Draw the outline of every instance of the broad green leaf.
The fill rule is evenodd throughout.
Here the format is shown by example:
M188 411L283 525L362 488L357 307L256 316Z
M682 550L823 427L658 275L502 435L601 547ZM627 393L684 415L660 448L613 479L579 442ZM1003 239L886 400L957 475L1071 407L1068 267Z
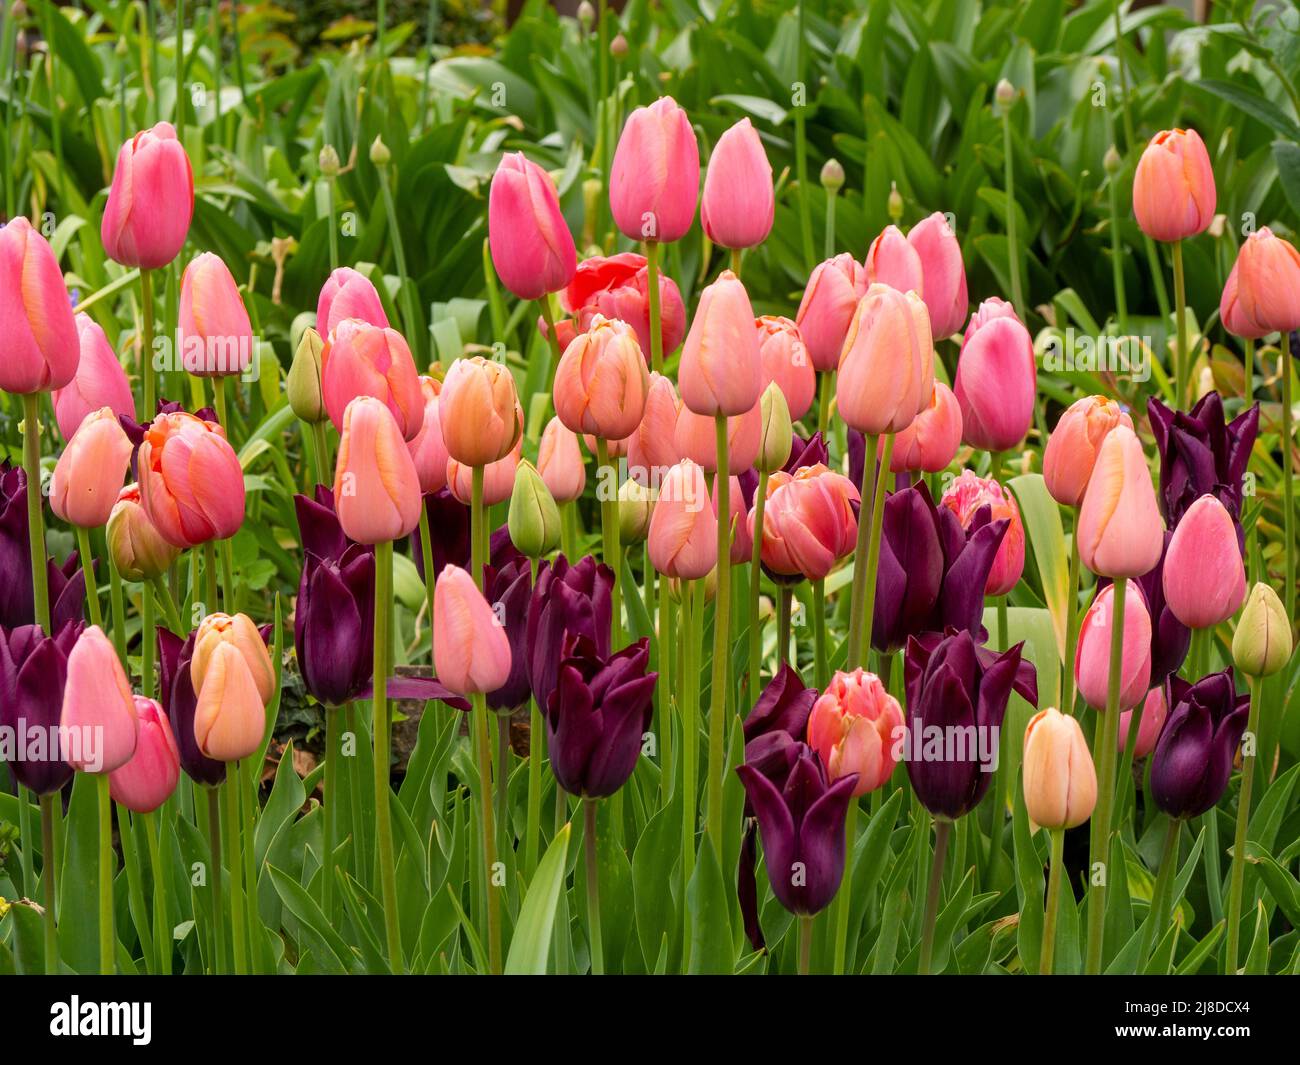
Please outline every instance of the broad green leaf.
M510 975L543 975L546 971L557 905L563 888L571 824L566 824L551 843L541 861L523 902L505 965L505 972Z

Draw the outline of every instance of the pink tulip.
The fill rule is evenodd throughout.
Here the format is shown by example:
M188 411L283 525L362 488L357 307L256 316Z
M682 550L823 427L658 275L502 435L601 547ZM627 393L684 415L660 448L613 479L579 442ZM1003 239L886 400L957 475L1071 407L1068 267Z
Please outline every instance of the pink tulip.
M622 440L635 431L644 413L649 383L648 371L633 330L623 322L609 321L597 315L589 332L577 336L564 352L556 371L553 390L556 415L574 433L587 433L604 440Z
M838 367L848 331L860 299L865 295L868 285L864 268L847 252L816 265L810 275L796 317L796 322L812 359L815 370L819 372L834 372Z
M522 437L507 456L483 467L483 506L491 506L509 499L513 488L522 450ZM467 506L472 504L472 488L473 468L449 459L447 466L447 487L456 499Z
M716 143L709 161L701 205L701 223L706 235L714 244L731 249L751 248L760 244L768 237L774 218L774 194L772 170L759 135L748 118L744 118L724 132Z
M58 460L50 484L50 506L61 519L81 528L95 528L106 524L119 495L130 461L133 447L111 408L105 407L86 417Z
M1109 585L1096 596L1081 624L1074 666L1078 692L1085 702L1097 712L1107 708L1114 592L1113 585ZM1139 586L1129 580L1125 596L1122 659L1120 678L1119 710L1129 709L1144 699L1149 689L1151 666L1151 620Z
M1215 213L1216 193L1214 174L1204 143L1195 130L1174 129L1159 132L1152 138L1140 159L1134 175L1133 190L1134 213L1141 229L1155 240L1171 242L1197 235L1209 227Z
M514 379L506 367L478 356L456 359L445 375L439 402L443 439L450 457L465 465L485 466L508 455L521 435L522 422Z
M1088 396L1075 401L1061 417L1049 438L1043 454L1043 475L1049 492L1061 506L1078 507L1082 502L1102 443L1108 433L1120 423L1132 429L1132 421L1116 402L1101 396Z
M1035 825L1054 830L1077 827L1092 815L1097 799L1096 773L1091 754L1078 720L1050 706L1034 715L1026 728L1023 746L1023 793L1029 818Z
M511 672L512 652L504 625L465 570L455 565L447 565L439 575L435 592L434 658L438 665L438 679L454 692L464 695L493 692L505 684Z
M657 486L669 468L682 457L676 446L676 427L681 406L676 390L671 379L657 372L651 372L645 411L638 427L627 439L628 476L644 487Z
M251 324L236 283L224 261L211 252L204 252L189 263L182 277L178 320L178 340L182 362L187 372L208 377L241 374L247 371L254 356Z
M518 152L503 156L491 181L488 212L489 242L494 266L503 285L519 299L532 300L564 288L572 281L577 263L574 241L561 211L554 182L545 170Z
M791 421L798 421L811 409L816 391L816 372L798 326L788 318L776 316L761 316L755 322L758 333L763 389L775 381L781 390L786 401Z
M184 412L159 414L148 428L138 453L138 470L142 504L155 528L168 542L179 548L193 547L214 539L224 539L235 535L244 520L245 489L242 468L221 427Z
M105 532L107 548L114 565L121 576L130 581L152 580L167 571L179 556L179 548L165 540L154 526L141 504L141 495L138 484L130 484L121 489L110 513Z
M657 571L672 578L690 580L703 578L713 570L717 562L717 520L702 467L685 458L669 470L663 480L650 522L647 544L651 562Z
M421 492L425 494L437 492L446 485L449 457L442 437L439 400L441 389L441 380L428 376L420 376L418 380L424 400L424 412L420 430L407 444L419 477Z
M717 471L717 448L716 425L714 418L696 414L683 406L678 416L675 428L674 447L683 458L689 458L711 474ZM757 402L746 413L727 419L729 470L745 470L755 464L761 447L762 427L761 405Z
M593 256L580 263L572 281L561 293L561 304L564 310L578 319L576 333L571 323L558 323L556 328L562 351L577 333L587 331L596 315L625 322L634 329L643 356L649 359L651 351L648 269L645 256L626 251L609 257ZM665 355L671 354L681 343L686 331L685 308L677 283L661 270L657 275L659 292L662 350Z
M735 566L749 561L752 557L753 537L748 524L747 511L739 478L733 475L728 480L730 562ZM714 476L712 483L711 502L715 517L719 517L718 479Z
M1193 629L1212 628L1234 615L1245 600L1247 588L1244 565L1233 519L1221 502L1213 495L1205 494L1196 500L1177 523L1169 543L1162 570L1163 587L1166 605L1183 624Z
M1290 332L1300 327L1300 254L1291 243L1274 235L1267 226L1249 234L1242 245L1224 288L1220 306L1220 318L1226 330L1240 337L1258 339L1274 332Z
M91 626L82 632L69 654L60 723L65 760L76 770L97 774L110 773L129 762L135 750L137 741L136 708L128 680L113 646L98 626Z
M919 253L895 225L888 225L873 241L864 260L864 267L869 283L885 284L902 292L915 292L919 297L923 291L923 266Z
M801 576L812 581L824 579L839 561L853 550L858 527L853 504L860 502L859 492L846 477L819 464L801 468L793 475L781 470L772 474L768 482L762 536L761 555L763 564L774 573L789 576ZM754 515L751 511L748 522L750 535L754 535Z
M695 316L685 342L679 368L679 389L684 406L699 414L713 416L720 413L730 416L743 414L756 404L763 386L758 342L750 300L743 284L729 269L702 292Z
M911 228L907 237L908 243L915 249L921 259L923 284L921 294L930 314L932 334L935 342L958 333L967 320L969 299L960 245L944 214L935 212Z
M627 119L612 162L609 191L612 214L618 229L631 240L669 243L683 238L694 220L699 188L699 155L696 137L686 114L671 97L662 97L651 105L637 108Z
M244 657L233 643L223 642L216 646L204 672L202 684L197 694L193 728L195 740L202 755L217 761L231 764L251 755L260 748L266 729L265 709L253 676Z
M1160 734L1167 716L1167 708L1163 684L1151 690L1146 696L1139 723L1133 757L1139 759L1147 757L1152 751ZM1118 750L1121 755L1127 746L1133 710L1126 710L1121 714L1117 740Z
M400 539L410 534L418 524L422 499L415 465L393 417L381 401L369 396L359 396L349 403L344 415L333 491L336 513L345 534L359 543L372 544Z
M121 265L149 270L161 268L172 262L182 250L189 231L194 205L193 176L189 159L172 125L165 121L139 133L120 147L101 224L101 241L108 256Z
M410 350L401 334L390 328L380 328L355 319L348 319L339 323L331 333L322 350L322 386L326 410L335 427L341 431L344 412L350 401L358 396L371 396L382 401L396 422L403 438L409 442L416 438L424 424L426 401Z
M1013 494L993 479L980 477L970 470L964 470L941 497L941 504L954 512L962 526L968 531L981 508L989 507L989 521L1007 519L1008 527L987 577L984 592L987 597L1007 595L1019 581L1023 572L1025 557L1025 531L1017 503Z
M47 240L23 217L17 217L0 229L0 337L4 337L4 357L0 359L0 390L14 394L26 394L63 388L73 380L80 360L78 334L62 273Z
M808 745L818 753L830 779L834 781L851 774L858 774L852 793L856 797L877 790L888 781L896 765L896 741L905 727L900 704L886 690L878 677L859 668L849 672L837 672L824 693L815 701L808 720Z
M77 313L75 320L79 341L79 359L75 376L69 384L52 392L52 400L59 431L65 440L70 440L88 414L103 407L109 407L118 415L134 416L134 398L124 369L114 353L102 328L87 314Z
M342 267L333 270L320 290L317 307L316 329L322 338L327 338L339 323L351 317L381 329L388 329L389 323L380 296L369 279L352 268Z
M1163 549L1163 528L1149 468L1136 435L1127 425L1119 424L1106 435L1101 445L1084 497L1076 530L1076 546L1081 560L1094 574L1115 578L1136 578L1149 572L1159 563Z
M995 297L983 302L972 317L963 340L953 389L961 409L965 442L976 448L993 452L1010 450L1023 440L1032 421L1036 391L1036 365L1031 337L1010 303Z
M539 441L537 470L556 503L569 503L581 497L585 489L586 481L585 464L576 434L566 427L558 417L551 417Z
M906 430L917 415L929 406L933 392L933 348L927 309L919 296L912 292L905 294L884 284L873 284L857 307L846 337L836 380L837 407L842 418L851 427L869 436Z
M920 471L934 473L944 470L954 459L961 443L962 431L962 420L960 408L951 389L941 381L935 380L929 405L919 413L909 426L896 434L890 464L891 471L896 473Z
M137 814L148 814L159 808L174 792L180 776L179 751L167 717L158 701L137 694L134 698L137 721L137 740L134 754L128 762L110 774L110 793L113 800Z

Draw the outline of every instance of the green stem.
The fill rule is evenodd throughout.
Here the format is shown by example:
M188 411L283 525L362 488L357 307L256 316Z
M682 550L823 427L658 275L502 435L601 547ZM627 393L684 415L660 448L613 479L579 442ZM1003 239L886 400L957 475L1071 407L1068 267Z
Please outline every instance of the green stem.
M376 572L373 667L373 737L374 791L376 827L388 960L391 970L396 973L402 971L403 965L390 802L391 792L389 779L391 769L390 710L387 698L390 604L392 593L392 545L391 541L376 544Z
M45 971L48 976L58 972L59 962L59 947L57 933L57 884L56 880L57 858L55 844L55 819L54 802L59 801L54 793L40 796L42 836L42 873L44 913L43 917L44 935ZM18 800L26 806L26 797L20 793Z
M224 914L222 893L222 847L219 787L206 787L208 805L208 839L210 851L209 890L213 929L213 954L210 960L213 974L228 972L224 923Z
M584 843L588 918L592 973L596 975L604 975L603 949L600 914L597 841L597 799L585 798L582 802L584 810L585 838Z
M546 393L549 399L553 386L555 375L560 361L562 357L554 315L549 294L544 294L537 302L543 320L547 327L547 341L550 353L550 364L548 368L546 377L547 383ZM498 339L505 339L498 335Z
M388 165L378 167L380 187L382 192L399 280L399 297L405 328L405 336L414 347L418 365L424 365L425 338L420 334L416 309L412 301L412 286L408 276L400 225L388 173Z
M798 969L799 975L809 975L810 971L812 938L813 932L813 916L804 915L798 918Z
M94 575L94 558L87 529L76 526L76 535L83 571L85 575L86 598L92 625L103 629L103 621L97 586Z
M1295 619L1296 583L1294 519L1295 516L1294 480L1298 473L1293 440L1292 411L1292 375L1293 371L1289 332L1285 330L1281 334L1282 366L1282 396L1281 425L1284 467L1282 480L1284 501L1283 510L1283 534L1285 542L1285 600L1287 618Z
M153 271L140 269L142 339L139 360L143 391L141 422L147 425L152 421L156 410L156 380L153 362L153 352L155 335Z
M1004 156L1004 184L1006 196L1006 224L1012 301L1019 319L1025 321L1025 309L1022 286L1020 257L1018 243L1016 206L1010 106L1002 109L1002 121Z
M854 573L852 586L849 625L846 648L846 669L851 670L859 667L864 659L862 635L863 605L866 593L867 569L865 562L869 549L870 533L870 521L863 521L863 516L871 514L873 509L871 503L874 487L879 437L869 434L865 438L865 455L860 490L860 504L854 560ZM823 385L832 376L826 373L823 377ZM823 387L823 408L827 390Z
M430 659L434 677L437 671L433 640L435 616L435 601L436 579L432 548L432 540L427 508L422 499L420 510L419 530L421 543L421 552L424 571L424 580L426 596L427 622L430 634Z
M816 685L819 690L824 690L830 682L826 628L825 607L825 579L812 582L813 600L813 620L815 675Z
M845 824L846 860L842 881L832 904L834 935L833 973L840 976L845 972L849 920L851 905L851 885L853 877L859 803L856 795L849 802Z
M787 664L789 659L792 624L792 607L793 591L789 585L782 585L779 593L777 613L777 626L778 630L777 649L778 670Z
M805 105L794 107L796 147L796 170L801 240L805 271L811 272L815 264L808 182L806 120ZM800 0L796 7L797 29L796 83L800 92L807 93L807 86L803 84L806 64L805 4Z
M1079 632L1078 591L1080 576L1080 561L1077 543L1078 511L1076 507L1075 514L1074 534L1071 540L1067 587L1066 612L1066 640L1062 674L1062 688L1061 711L1068 715L1073 715L1075 698L1074 662Z
M528 760L528 781L524 868L530 883L536 870L540 848L541 832L540 822L542 775L542 751L544 722L541 711L535 698L529 697L529 718L530 722ZM533 557L530 561L530 587L535 587L537 582L538 560Z
M1257 743L1260 708L1260 681L1256 678L1249 678L1250 704L1246 736L1250 738L1248 745L1243 746L1241 780L1231 868L1226 932L1225 975L1236 975L1240 937L1240 924L1244 887L1245 857L1254 775L1255 747Z
M335 878L335 851L337 844L337 820L336 811L338 792L340 765L338 709L326 707L325 711L326 725L326 740L324 789L324 868L322 874L322 910L327 921L332 921L333 882Z
M683 676L679 685L682 703L683 828L681 842L682 848L683 892L690 883L694 869L697 822L697 801L699 732L698 719L700 692L699 676L704 588L699 581L685 581L682 585L683 609ZM685 947L689 951L691 932L690 921L684 923Z
M1063 862L1064 830L1054 828L1050 833L1050 861L1039 971L1040 975L1052 975L1060 892L1061 874Z
M1108 200L1110 215L1112 274L1118 328L1121 336L1128 336L1128 323L1127 300L1123 266L1123 246L1120 231L1119 187L1118 174L1111 174L1108 181Z
M173 633L178 636L185 637L189 630L182 620L177 606L168 587L161 577L155 577L150 582L155 602L162 607L165 621Z
M817 376L818 380L818 414L817 429L826 437L830 430L830 411L833 391L835 384L835 377L833 372L819 372Z
M942 887L942 881L948 841L952 823L946 820L935 819L935 852L930 872L924 914L918 966L918 974L928 975L931 967L934 935L934 927L937 916Z
M751 701L757 699L762 687L761 681L762 637L759 612L762 569L761 564L761 555L765 508L765 498L770 474L765 470L760 472L758 485L754 499L754 524L748 605L749 619L749 669L748 690Z
M110 579L110 600L113 618L112 626L114 643L119 659L125 667L127 662L125 602L120 575L110 553L106 550L106 558Z
M651 358L651 369L659 373L663 372L664 353L662 349L661 303L658 278L660 247L658 242L650 241L645 244L645 253L647 264L647 286L650 322Z
M100 773L95 776L98 792L99 853L98 858L98 892L99 958L101 975L111 975L115 972L113 885L112 810L109 774Z
M661 697L659 706L658 735L660 740L661 806L666 805L672 791L676 767L673 758L673 697L678 679L676 668L678 643L675 637L675 610L666 578L660 589L659 605L660 651L659 667L660 679L656 687Z
M148 845L153 886L154 922L154 935L157 957L157 973L170 976L172 969L172 949L173 937L169 917L167 890L167 868L162 861L156 812L142 814Z
M879 472L877 476L872 502L870 537L867 556L866 584L861 621L860 651L855 664L860 665L865 663L870 652L872 637L883 517L887 480L890 475L890 463L894 441L894 434L886 434L881 452Z
M708 783L708 828L717 854L723 854L723 820L722 799L725 752L725 731L729 689L731 578L730 553L731 537L728 420L725 414L715 414L717 525L717 558L714 629L709 726Z
M1187 391L1190 368L1188 364L1188 346L1186 318L1184 271L1181 240L1173 242L1171 246L1174 285L1176 342L1175 357L1175 406L1181 409L1187 400Z
M326 177L326 192L328 219L329 252L331 272L338 268L340 260L337 223L336 218L336 179L332 177Z
M1138 971L1143 971L1148 960L1151 942L1157 933L1163 934L1169 922L1170 893L1177 867L1178 841L1182 823L1181 819L1171 818L1168 823L1160 864L1153 892L1150 911L1141 931L1140 946L1138 957Z
M510 717L508 713L495 714L498 735L495 786L497 805L495 821L497 829L502 835L501 851L508 849L514 844L509 821L508 795L510 742L509 737Z
M27 505L35 619L47 635L51 634L51 620L47 577L40 456L40 427L38 401L38 393L23 394L23 463L27 484Z
M832 259L835 254L836 208L838 190L832 191L828 190L826 206L826 218L823 255L825 259Z
M175 107L173 124L177 132L177 139L184 143L185 116L183 84L185 56L183 36L185 12L184 0L177 0L176 11L175 66Z
M611 649L618 650L622 645L621 600L621 551L619 542L620 530L618 515L617 482L617 465L609 460L607 442L598 438L596 442L598 467L610 469L610 476L607 482L598 476L598 485L601 495L600 504L603 560L613 573L613 580L611 596Z
M241 842L238 775L237 766L232 763L227 765L227 777L221 786L225 805L225 829L226 863L230 876L231 931L234 971L236 975L247 974L247 935L245 926L244 893L242 882L242 864L240 854Z
M1254 400L1254 380L1255 342L1254 338L1245 338L1244 345L1243 363L1244 367L1244 384L1243 395L1245 407L1250 407Z

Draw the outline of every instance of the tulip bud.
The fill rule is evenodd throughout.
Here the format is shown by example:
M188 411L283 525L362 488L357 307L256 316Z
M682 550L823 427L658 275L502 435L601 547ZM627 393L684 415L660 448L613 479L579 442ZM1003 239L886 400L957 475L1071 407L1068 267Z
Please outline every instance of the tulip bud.
M153 699L137 695L134 699L138 726L136 748L130 760L110 774L110 793L113 800L135 813L150 813L162 805L174 792L180 776L179 752L169 721L160 704Z
M897 189L896 183L891 182L891 188L887 200L887 212L889 217L894 224L901 220L904 208L903 198Z
M846 179L844 168L836 158L830 158L825 162L820 173L820 181L823 187L827 192L832 194L836 193L844 186Z
M321 356L324 343L319 333L313 328L308 328L304 332L296 351L287 376L286 388L289 404L295 415L302 421L315 424L328 418L324 405L321 372Z
M114 566L122 577L130 581L147 581L159 577L169 569L179 555L180 549L164 539L155 527L142 506L139 485L131 484L121 490L109 516L105 533L108 551Z
M1140 228L1154 240L1172 242L1199 234L1209 226L1215 213L1216 191L1213 169L1204 144L1196 130L1163 130L1153 137L1138 162L1133 181L1133 209Z
M439 680L455 693L468 694L495 691L505 683L511 673L512 653L505 628L468 573L456 565L447 565L439 576L435 592L434 659L437 663Z
M1199 498L1187 511L1174 529L1164 560L1162 579L1166 604L1180 622L1192 629L1211 628L1235 614L1246 596L1245 570L1237 538L1237 529L1230 514L1215 496L1207 494Z
M1088 705L1099 712L1107 708L1110 673L1110 651L1114 619L1114 585L1105 587L1097 596L1081 623L1074 666L1078 692ZM1151 620L1137 582L1129 581L1125 594L1123 641L1119 701L1120 711L1133 707L1145 697L1150 687L1151 659Z
M629 44L624 34L619 33L610 41L610 54L616 58L622 58L626 56L629 50Z
M529 558L539 558L556 548L560 535L560 517L556 503L539 473L529 461L523 459L517 466L508 511L508 527L511 541L521 553Z
M50 483L50 508L62 519L80 528L95 528L106 523L120 491L131 457L132 447L113 410L106 407L87 416L60 456Z
M216 761L230 763L249 756L259 749L266 729L264 702L245 658L233 643L221 642L212 651L203 674L203 683L198 692L194 718L194 734L201 754Z
M995 102L1001 113L1005 113L1015 101L1017 91L1007 79L1003 78L997 84L995 90Z
M1290 659L1292 651L1291 627L1280 599L1273 588L1263 583L1256 583L1252 588L1234 634L1232 645L1233 660L1239 670L1248 676L1257 677L1269 676L1281 670Z
M1103 159L1103 166L1106 173L1112 177L1118 173L1122 167L1123 163L1122 157L1113 143L1108 148Z
M1023 792L1029 817L1035 824L1048 829L1065 829L1079 826L1091 816L1097 797L1097 782L1094 764L1078 720L1048 707L1032 717L1025 731L1023 753Z
M60 729L66 738L65 759L75 770L93 773L110 773L128 762L135 750L137 739L136 709L132 693L121 663L112 645L98 626L91 626L82 632L68 657Z
M643 486L634 480L628 479L620 486L618 495L619 505L620 543L624 545L631 545L643 542L647 537L654 508L654 493L652 489Z
M782 468L790 458L793 436L790 415L785 396L775 381L767 386L760 399L761 433L757 467L760 471L770 473Z
M340 159L336 150L332 145L327 143L321 149L318 155L318 165L321 175L328 179L333 179L339 174L341 167Z
M582 0L578 6L576 14L579 22L585 30L590 28L594 21L595 15L595 11L593 5L587 0Z
M370 148L369 155L370 161L377 167L382 168L387 166L391 160L391 152L383 141L381 136L377 135Z
M244 659L263 705L269 705L275 690L275 673L265 641L254 622L245 614L212 613L206 616L197 628L191 664L191 681L196 692L202 688L209 663L218 644L229 644L235 647Z

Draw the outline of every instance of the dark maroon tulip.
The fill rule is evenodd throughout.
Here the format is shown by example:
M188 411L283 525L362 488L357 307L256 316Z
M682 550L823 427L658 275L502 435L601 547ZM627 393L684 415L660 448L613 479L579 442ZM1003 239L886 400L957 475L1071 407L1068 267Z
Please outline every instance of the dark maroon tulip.
M425 494L423 498L431 533L431 550L436 578L445 566L451 564L469 570L471 561L471 508L460 502L444 487L437 492ZM503 524L490 533L488 563L499 567L524 556L515 549L510 539L507 526ZM422 580L424 576L424 562L419 527L410 534L411 555Z
M547 740L552 770L561 788L569 794L595 798L611 796L630 778L640 755L644 735L650 727L653 714L652 698L658 673L646 673L649 657L648 640L644 638L610 656L600 655L592 638L570 634L566 639L556 685L549 698L546 713Z
M598 656L608 655L612 610L613 571L589 555L572 565L560 554L553 563L541 562L529 604L526 628L527 667L530 685L539 707L545 708L554 689L567 635L580 635L592 640Z
M1168 677L1180 669L1187 656L1190 646L1191 630L1180 621L1166 605L1163 587L1163 565L1173 531L1166 531L1160 563L1152 570L1136 580L1151 619L1151 667L1150 688L1162 686ZM1099 590L1113 582L1104 578L1098 581Z
M0 466L0 627L15 628L36 623L32 578L25 472L5 460ZM47 558L47 584L53 632L59 633L69 622L82 620L85 597L85 576L74 551L61 567Z
M527 621L532 589L529 559L519 557L499 566L490 565L485 570L485 595L505 629L511 650L511 669L506 682L499 688L487 694L486 699L489 708L498 711L510 711L524 703L530 696L527 653Z
M214 787L222 782L227 774L225 763L208 758L200 750L194 731L197 697L191 680L191 662L196 634L192 631L185 640L161 625L157 631L161 702L168 717L177 746L181 767L194 781L205 786Z
M336 514L332 489L324 485L316 484L312 498L302 495L294 495L295 511L300 533L300 540L304 551L322 558L339 560L353 542L344 533ZM373 554L373 547L368 549Z
M1151 794L1156 806L1172 818L1198 817L1215 806L1228 786L1236 751L1248 722L1249 694L1236 692L1230 669L1203 677L1193 685L1175 676L1169 677L1166 698L1170 710L1151 757Z
M1011 692L1016 691L1033 706L1037 705L1036 672L1032 664L1022 659L1023 642L999 654L977 644L969 631L949 629L944 635L929 633L908 640L905 661L908 740L904 754L909 778L920 801L935 816L955 820L979 805L993 777L990 764L981 760L980 748L994 753ZM943 748L936 747L935 740L943 741Z
M792 450L783 470L792 475L800 468L820 464L829 465L829 455L821 432L816 432L806 440L796 435L792 439ZM760 480L758 470L752 467L737 475L744 497L747 509L751 507Z
M755 952L764 950L766 943L759 919L758 897L756 876L757 858L757 838L758 822L750 816L745 820L742 834L737 876L737 895L745 934Z
M954 628L983 639L982 614L986 579L1008 526L1007 519L990 520L990 507L979 508L965 529L951 508L935 506L924 481L916 486L891 493L884 504L876 598L873 612L872 646L883 653L897 651L912 636Z
M1243 479L1259 426L1260 405L1256 404L1225 426L1222 398L1217 391L1210 391L1189 412L1171 410L1155 398L1148 400L1147 413L1160 457L1160 481L1159 502L1169 528L1173 529L1194 501L1206 493L1215 495L1237 522L1240 518L1243 499Z
M832 900L842 880L845 863L845 818L858 775L850 773L831 784L817 755L806 744L797 744L792 752L791 768L780 788L769 777L747 762L736 769L758 820L768 875L774 894L786 909L801 916L818 913Z
M38 625L26 625L10 630L0 629L0 725L18 742L18 736L25 736L23 756L7 763L16 781L39 795L53 794L71 779L74 770L62 758L58 744L58 735L67 669L67 657L85 625L79 620L64 625L53 638L46 637ZM43 754L32 746L33 733L41 733Z
M787 662L769 681L743 723L743 734L747 745L767 734L781 731L800 741L805 739L807 721L819 693L814 689L806 688L798 671Z

